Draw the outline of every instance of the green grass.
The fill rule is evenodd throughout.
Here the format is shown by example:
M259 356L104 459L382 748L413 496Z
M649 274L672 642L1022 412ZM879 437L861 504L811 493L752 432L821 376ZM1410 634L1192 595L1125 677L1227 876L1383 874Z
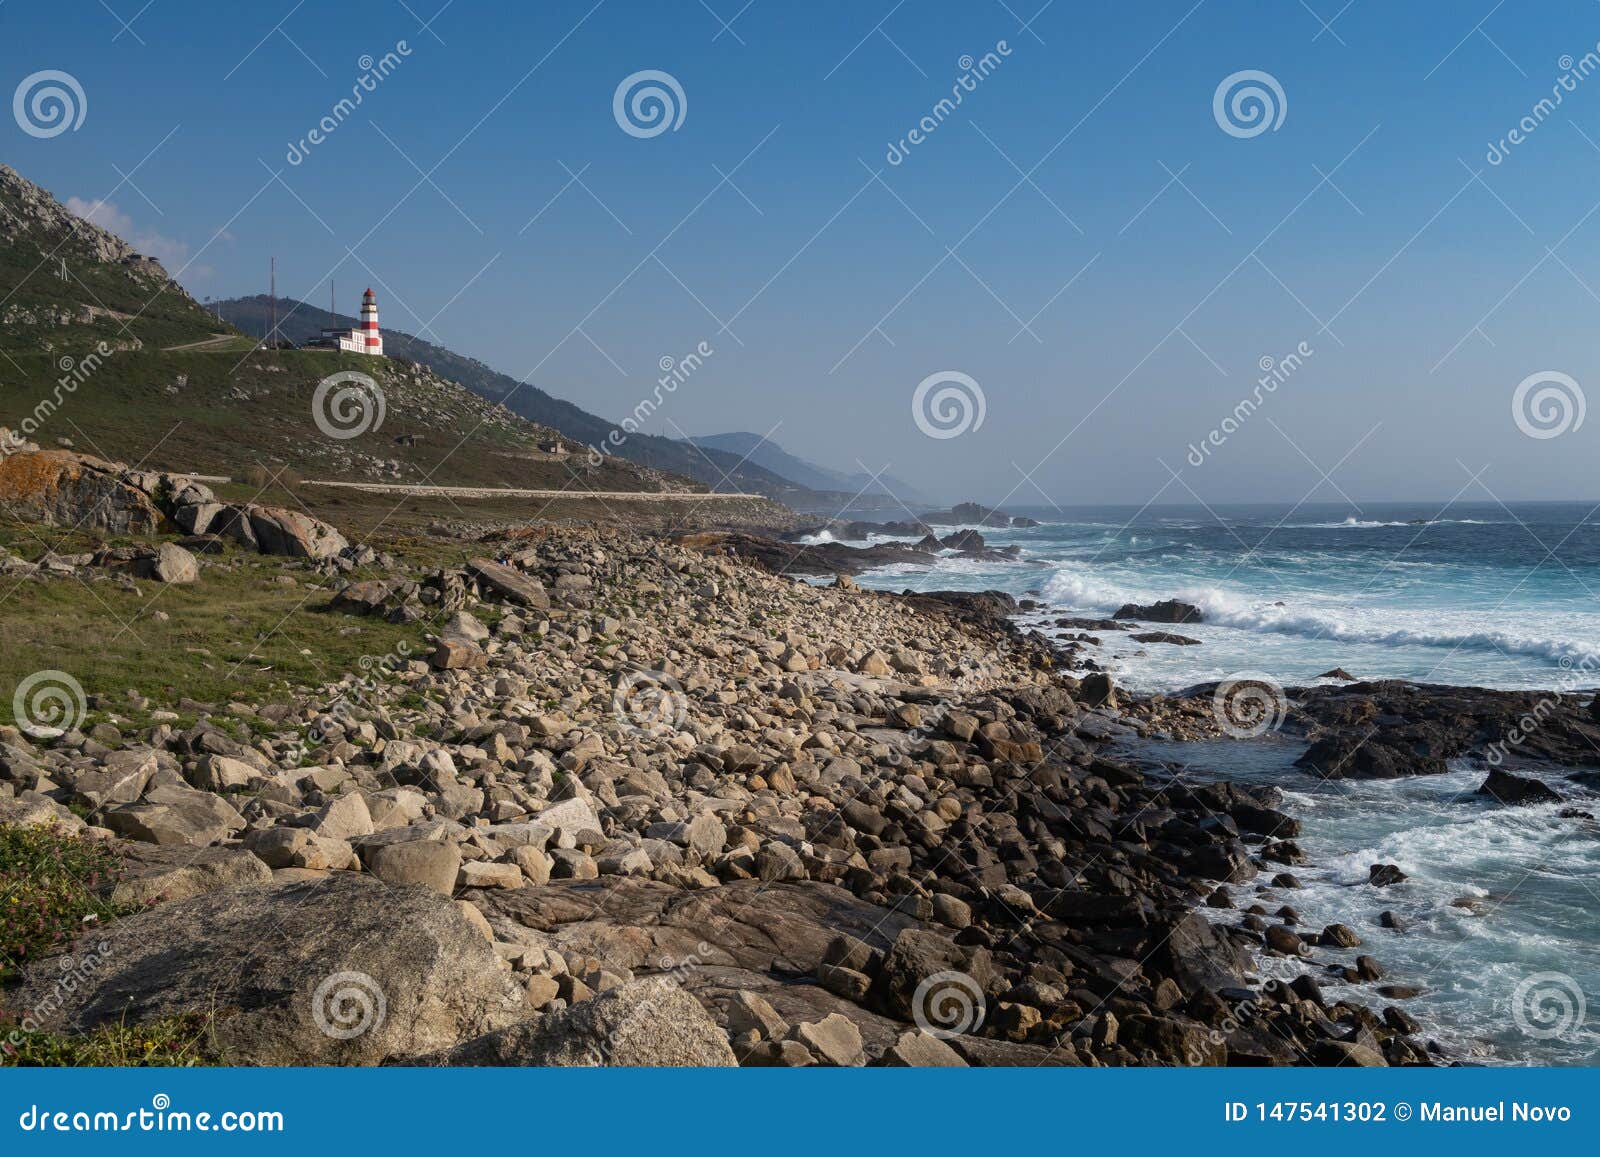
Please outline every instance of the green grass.
M149 468L242 477L248 468L290 468L304 479L399 482L486 487L616 490L655 489L632 465L608 458L593 474L585 472L582 453L567 459L583 476L580 485L562 462L541 457L537 446L549 432L513 417L485 417L485 403L459 386L415 380L407 366L394 361L326 351L115 351L103 357L90 373L83 370L82 357L91 347L60 347L79 356L79 375L63 375L57 354L18 352L0 376L0 424L16 428L45 400L58 407L40 420L32 440L49 449L65 437L80 451ZM329 437L316 423L312 400L323 377L350 369L374 377L385 397L385 412L380 426L348 440ZM375 462L398 463L398 476L373 472ZM308 488L307 501L321 496Z
M137 1025L120 1024L105 1026L79 1037L45 1032L0 1020L0 1066L31 1067L173 1067L221 1064L220 1056L208 1021L200 1016L157 1019Z
M198 582L177 587L139 581L137 595L110 581L83 581L75 577L0 578L0 706L0 721L12 722L12 689L34 671L63 670L82 684L92 708L83 726L111 716L138 725L141 713L131 709L128 692L133 689L162 709L185 697L218 705L237 698L261 702L287 701L290 689L337 681L348 673L362 673L361 658L394 654L403 643L416 655L423 653L423 625L399 626L375 617L358 618L324 611L332 590L313 590L304 584L315 576L294 560L230 552L237 569L205 566ZM49 546L64 552L89 549L94 543L83 536L14 524L0 526L0 543L29 559Z

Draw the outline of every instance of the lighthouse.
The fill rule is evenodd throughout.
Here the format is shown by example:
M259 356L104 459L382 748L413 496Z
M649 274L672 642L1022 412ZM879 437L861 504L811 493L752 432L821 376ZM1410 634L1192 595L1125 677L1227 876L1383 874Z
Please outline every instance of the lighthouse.
M379 326L377 306L374 291L369 286L363 296L358 327L353 329L324 328L319 338L306 342L306 348L322 348L374 356L383 356L383 344Z
M373 290L369 286L363 295L360 320L359 334L364 340L364 352L369 355L378 356L383 355L383 344L379 328L378 311Z

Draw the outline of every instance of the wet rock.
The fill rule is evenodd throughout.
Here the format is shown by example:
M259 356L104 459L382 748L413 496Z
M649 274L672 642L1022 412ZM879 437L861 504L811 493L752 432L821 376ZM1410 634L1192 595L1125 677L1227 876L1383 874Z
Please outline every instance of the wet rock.
M1375 864L1370 866L1368 883L1376 887L1386 887L1401 883L1410 878L1395 864Z
M1117 620L1134 620L1178 624L1203 622L1203 615L1199 608L1191 604L1169 599L1146 605L1126 603L1111 616Z
M1518 776L1496 768L1491 770L1476 794L1489 797L1504 805L1556 803L1562 802L1563 797L1541 781L1528 777Z

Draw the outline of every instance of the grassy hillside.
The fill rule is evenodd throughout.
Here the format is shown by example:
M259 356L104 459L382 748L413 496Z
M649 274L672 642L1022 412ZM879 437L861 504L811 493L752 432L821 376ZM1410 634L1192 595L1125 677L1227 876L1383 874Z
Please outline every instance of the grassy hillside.
M67 438L76 449L150 467L239 477L253 466L275 473L284 467L305 479L523 488L639 490L678 489L667 478L612 459L591 470L582 449L428 372L397 361L323 351L148 350L112 353L62 395L59 411L45 419L33 436L43 446ZM378 383L385 405L381 423L348 440L330 436L318 426L314 397L320 380L342 369L368 374ZM64 378L53 355L12 355L26 378L22 386L0 385L0 424L16 426L36 403L46 382L53 393ZM329 421L327 402L321 409L332 427L343 431L356 423Z
M529 384L525 384L478 361L398 330L384 328L385 353L415 361L493 401L503 401L518 414L588 446L601 444L618 425ZM642 466L695 478L714 489L760 493L786 502L808 498L807 488L753 462L741 462L742 455L714 448L699 450L676 439L634 433L615 453ZM296 343L317 335L322 329L355 325L356 318L338 315L302 302L281 298L278 303L279 334ZM249 334L262 335L270 328L271 298L260 295L219 301L213 305L228 322ZM733 485L722 480L726 473Z
M172 281L158 262L139 256L123 240L69 213L41 189L0 164L0 349L9 353L25 351L81 356L102 340L114 349L154 348L204 339L231 328L210 314Z

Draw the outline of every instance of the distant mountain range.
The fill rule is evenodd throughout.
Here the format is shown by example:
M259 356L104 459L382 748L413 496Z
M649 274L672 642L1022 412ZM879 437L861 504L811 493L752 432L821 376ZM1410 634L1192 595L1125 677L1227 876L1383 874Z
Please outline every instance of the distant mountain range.
M750 432L733 432L691 438L693 443L703 448L718 450L735 455L813 491L841 493L847 496L860 494L863 498L890 496L912 506L930 505L930 500L909 484L891 475L884 474L875 481L872 475L861 472L849 473L814 464L787 451L777 443Z

